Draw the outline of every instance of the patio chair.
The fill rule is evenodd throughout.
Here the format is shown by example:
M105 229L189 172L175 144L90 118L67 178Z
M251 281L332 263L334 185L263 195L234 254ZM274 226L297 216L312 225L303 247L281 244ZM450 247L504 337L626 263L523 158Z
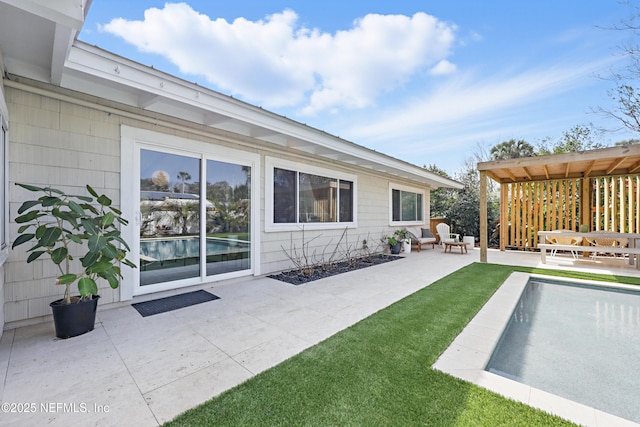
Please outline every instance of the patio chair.
M628 246L628 239L624 238L616 239L617 238L600 237L596 237L589 240L594 246L613 247L624 247ZM592 259L596 258L598 253L597 248L592 254ZM617 253L613 253L614 258L617 258ZM627 256L625 254L621 254L623 259Z
M444 248L444 243L455 243L460 242L460 234L450 233L450 226L445 223L439 223L436 227L437 232L440 238L440 242Z
M420 252L422 245L431 244L433 249L435 247L436 239L435 237L429 229L416 226L414 227L407 227L406 230L411 241L411 245L417 245L417 251Z
M562 236L549 236L548 239L549 243L553 244L562 245L580 246L582 243L583 238L578 236L569 236L566 235ZM571 253L574 259L578 259L577 251L570 250ZM551 249L551 256L555 256L557 252L557 249ZM570 232L573 230L556 230L563 232Z

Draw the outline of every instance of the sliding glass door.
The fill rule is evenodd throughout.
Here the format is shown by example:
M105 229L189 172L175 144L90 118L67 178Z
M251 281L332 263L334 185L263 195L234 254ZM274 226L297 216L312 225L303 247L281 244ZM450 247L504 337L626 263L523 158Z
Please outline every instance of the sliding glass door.
M172 288L166 283L173 283L177 287L201 282L211 277L251 269L251 166L209 158L204 154L183 153L146 147L139 147L139 193L138 197L139 251L139 293L146 293L145 288Z

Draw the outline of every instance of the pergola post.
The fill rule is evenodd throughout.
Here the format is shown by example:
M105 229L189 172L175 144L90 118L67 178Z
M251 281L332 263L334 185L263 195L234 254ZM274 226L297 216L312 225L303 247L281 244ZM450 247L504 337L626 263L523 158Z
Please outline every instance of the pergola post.
M488 234L488 205L487 201L488 185L487 175L485 171L480 171L480 262L487 263Z

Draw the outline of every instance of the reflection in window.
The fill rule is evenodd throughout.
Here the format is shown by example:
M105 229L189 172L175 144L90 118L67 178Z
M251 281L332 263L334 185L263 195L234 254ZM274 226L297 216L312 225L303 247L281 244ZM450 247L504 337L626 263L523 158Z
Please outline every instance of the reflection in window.
M392 221L423 221L423 195L419 193L394 189L392 191Z
M273 218L273 223L314 223L353 222L354 215L353 211L354 187L353 182L330 177L282 169L274 167Z
M140 233L140 284L145 285L200 276L200 159L157 151L141 150L140 159L140 210L141 214Z
M207 200L206 235L206 253L207 275L212 275L241 270L250 269L250 249L251 167L218 161L208 160L207 165L206 196Z
M316 175L300 173L299 178L300 187L299 194L299 222L336 222L337 212L337 180Z

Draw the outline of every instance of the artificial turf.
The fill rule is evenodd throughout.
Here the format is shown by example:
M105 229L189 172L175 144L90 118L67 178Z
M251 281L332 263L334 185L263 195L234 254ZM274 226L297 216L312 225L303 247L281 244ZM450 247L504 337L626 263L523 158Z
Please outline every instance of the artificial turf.
M320 343L174 419L168 426L278 426L304 425L309 426L416 426L551 426L574 425L566 421L435 370L431 366L459 333L513 271L520 271L569 277L640 284L640 279L634 278L475 263L461 269Z

